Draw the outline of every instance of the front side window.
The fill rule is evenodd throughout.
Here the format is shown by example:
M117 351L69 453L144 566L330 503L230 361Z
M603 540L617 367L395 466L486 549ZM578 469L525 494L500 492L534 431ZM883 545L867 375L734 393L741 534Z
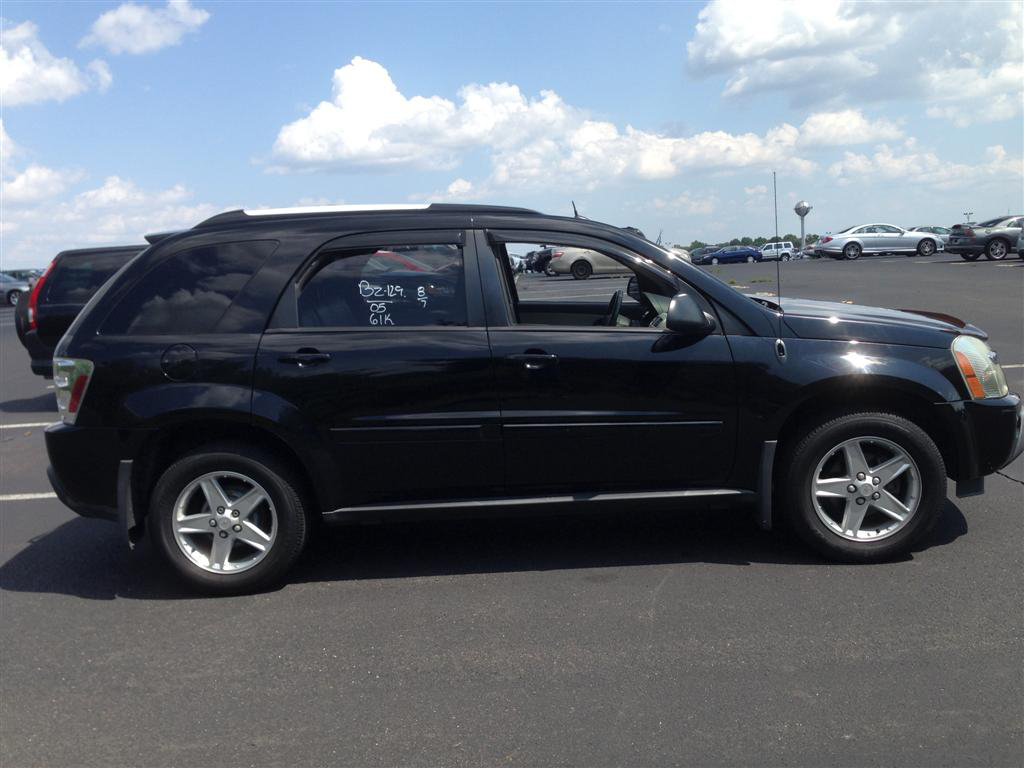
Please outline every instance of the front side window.
M239 293L255 272L277 247L276 241L251 241L211 245L180 251L158 263L136 283L105 320L101 333L108 334L149 335L211 333Z
M434 245L394 245L325 253L320 258L320 267L301 287L297 305L299 326L306 327L382 328L386 327L467 326L465 275L462 248L453 244Z
M649 271L637 268L631 261L595 247L559 246L553 250L560 255L553 259L548 270L553 276L536 273L514 274L502 265L506 253L531 248L531 244L508 242L493 245L499 269L505 280L507 296L512 306L512 323L527 326L611 327L620 328L663 328L670 302L676 292L674 280L667 275L660 279L657 275L660 269L652 265Z

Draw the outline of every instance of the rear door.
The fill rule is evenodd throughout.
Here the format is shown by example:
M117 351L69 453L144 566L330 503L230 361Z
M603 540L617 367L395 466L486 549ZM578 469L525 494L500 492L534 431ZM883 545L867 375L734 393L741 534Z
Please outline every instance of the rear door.
M286 418L307 429L330 451L335 471L346 491L337 506L493 496L501 493L501 450L498 408L474 251L463 231L422 231L366 234L342 238L322 247L285 293L259 348L255 378L254 415L279 421Z

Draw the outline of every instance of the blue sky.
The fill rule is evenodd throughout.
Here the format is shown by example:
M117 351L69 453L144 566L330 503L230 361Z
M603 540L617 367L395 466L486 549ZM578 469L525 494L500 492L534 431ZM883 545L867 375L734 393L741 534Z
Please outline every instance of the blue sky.
M224 208L339 202L406 202L426 199L517 204L567 214L573 198L583 214L684 242L771 233L771 170L778 170L781 231L798 231L792 204L802 197L814 204L809 229L821 233L863 221L950 225L971 209L977 219L1022 210L1022 36L1020 2L881 6L832 2L410 4L242 3L6 3L3 7L3 265L43 265L59 248L138 240L144 232L189 225Z

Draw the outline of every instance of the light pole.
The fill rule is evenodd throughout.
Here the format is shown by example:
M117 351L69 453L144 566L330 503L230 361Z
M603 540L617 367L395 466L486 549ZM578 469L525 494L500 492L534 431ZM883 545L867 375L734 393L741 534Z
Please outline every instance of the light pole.
M794 210L799 217L801 222L801 234L800 257L802 258L804 254L805 240L805 217L812 209L811 205L805 201L801 200L795 205Z
M973 216L973 212L963 212L963 214L965 218L965 223L970 221L970 217Z

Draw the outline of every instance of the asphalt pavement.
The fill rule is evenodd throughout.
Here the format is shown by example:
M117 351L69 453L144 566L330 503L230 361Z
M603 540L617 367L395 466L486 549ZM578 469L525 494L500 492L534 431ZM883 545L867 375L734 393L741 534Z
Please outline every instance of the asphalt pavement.
M764 533L742 512L636 513L627 508L596 517L402 524L333 529L320 537L284 587L264 595L200 599L182 590L144 546L129 553L112 524L78 518L50 495L40 424L56 419L52 389L30 372L8 309L0 312L0 761L1 765L336 765L359 766L432 765L604 766L613 765L1020 765L1024 759L1023 602L1024 486L994 475L983 497L949 501L932 537L900 562L868 566L825 564L782 532ZM988 330L1014 391L1024 391L1024 261L969 263L941 254L931 259L877 258L855 262L811 261L782 264L783 295L935 310L962 317ZM745 292L776 293L774 263L707 268ZM601 281L530 277L528 290L569 297L604 291ZM1024 461L1017 460L1006 473L1024 479Z

